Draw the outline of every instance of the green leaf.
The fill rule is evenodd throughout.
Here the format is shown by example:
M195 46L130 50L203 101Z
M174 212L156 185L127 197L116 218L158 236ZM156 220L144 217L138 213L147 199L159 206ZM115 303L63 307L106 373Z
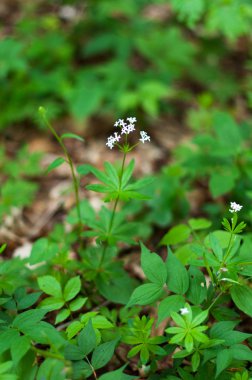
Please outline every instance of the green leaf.
M99 380L131 380L139 378L134 376L128 375L123 373L123 371L127 365L126 363L124 366L114 371L104 374L99 377Z
M4 379L8 380L8 377L7 377L6 378L3 374L7 372L12 368L14 363L11 361L6 361L5 363L1 363L0 366L0 375L3 375L3 376L0 377L4 380L6 380ZM9 375L5 375L7 376ZM10 379L12 380L12 378Z
M83 324L82 323L78 321L75 321L73 322L68 326L66 330L67 336L67 337L69 340L73 338L83 327Z
M139 305L149 305L156 301L157 300L162 296L164 292L163 287L159 285L154 283L149 283L151 284L147 284L141 285L134 290L127 305L127 307L138 304Z
M185 294L188 289L189 285L189 278L188 273L185 268L176 257L169 248L168 250L168 256L166 261L167 269L167 285L169 290L177 294L181 294L181 295Z
M193 343L194 343L192 335L189 333L187 333L185 339L184 344L187 351L190 352L193 350Z
M2 254L6 248L7 246L7 244L5 243L1 245L0 248L0 254Z
M39 239L33 244L29 262L31 265L39 263L45 261L49 261L57 254L58 250L58 245L54 243L48 242L50 241L46 238L43 238Z
M168 233L164 235L164 236L160 242L160 245L174 245L182 242L187 240L189 237L191 232L189 227L186 225L184 224L180 224L170 229Z
M0 350L0 355L11 347L12 343L15 343L19 338L19 334L17 330L15 329L9 329L5 331L1 331Z
M201 324L208 316L208 310L204 310L204 311L200 313L194 318L193 319L191 325L191 327L195 327Z
M200 230L209 228L212 224L212 222L204 218L199 218L195 219L191 218L193 219L189 219L188 223L192 230Z
M141 242L141 265L144 272L147 278L152 282L158 285L162 286L165 284L167 277L167 273L166 266L164 262L161 258L161 257L154 253L151 253Z
M65 349L65 355L64 355L66 359L71 360L82 360L85 356L85 355L82 351L80 347L73 344L68 344Z
M83 142L84 140L84 139L76 134L72 133L66 133L62 135L61 134L61 139L69 138L71 139L75 139Z
M43 300L42 300L38 307L42 309L48 310L47 311L47 312L50 311L57 310L63 307L64 303L64 301L62 298L56 297L49 297Z
M91 363L94 368L94 369L98 369L104 366L109 362L112 357L114 353L115 348L118 341L116 338L115 340L108 342L102 344L95 349L92 355Z
M200 356L199 352L196 351L193 355L191 360L192 368L193 372L194 372L198 369L200 362Z
M39 287L43 292L47 294L55 297L60 298L62 297L62 291L61 286L57 279L55 277L48 275L37 278Z
M16 327L21 330L32 325L34 325L41 321L44 317L47 312L46 310L34 309L30 310L29 310L17 315L12 323L13 327Z
M235 183L236 175L235 175L231 173L224 172L218 173L215 172L211 174L209 184L210 191L213 197L216 198L227 193L233 189L235 185Z
M56 168L62 165L62 164L66 162L64 158L60 157L56 158L52 163L50 163L46 170L46 174L47 174Z
M85 327L80 333L78 336L78 344L82 352L85 356L89 354L96 346L96 337L94 329L92 325L92 323L91 319L90 319Z
M132 159L129 164L124 170L122 177L121 184L122 188L124 188L126 186L130 179L133 173L135 163L134 159Z
M223 251L221 246L220 245L219 241L214 234L210 234L209 237L210 244L211 248L213 251L218 260L221 262L223 258Z
M87 301L88 299L87 297L83 298L84 297L79 297L69 303L69 307L71 311L76 311L80 309Z
M69 317L70 313L71 312L67 309L62 309L57 315L55 322L55 324L61 323L63 321Z
M252 362L252 353L251 349L247 346L242 344L236 344L231 347L230 346L230 350L234 358L234 359L239 360Z
M74 277L69 280L64 288L63 295L65 301L68 301L72 299L79 293L81 288L81 284L80 277L78 276Z
M186 293L186 297L189 301L195 305L201 305L202 302L206 299L207 295L207 289L205 281L205 277L201 271L195 267L191 266L188 271L190 283L189 281L189 287Z
M216 377L218 377L221 372L225 369L232 363L233 358L232 351L231 353L230 349L223 349L217 353L216 362Z
M247 286L237 285L233 285L231 288L231 295L232 299L236 306L246 314L252 317L252 289Z
M184 306L185 300L183 296L179 295L171 295L161 301L158 307L158 323L162 322L165 318L169 317L171 312L173 311L177 312L178 310Z
M11 353L12 359L16 365L18 363L30 348L31 344L30 343L30 339L27 337L23 335L24 336L20 336L17 340L12 343L11 348Z

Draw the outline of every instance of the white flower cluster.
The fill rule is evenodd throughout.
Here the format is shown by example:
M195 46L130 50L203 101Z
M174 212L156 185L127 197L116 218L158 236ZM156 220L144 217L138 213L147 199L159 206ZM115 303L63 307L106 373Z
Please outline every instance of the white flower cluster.
M112 135L108 137L106 145L112 150L115 145L115 144L119 142L123 134L128 135L132 132L135 131L135 124L137 120L135 117L128 117L126 120L122 119L118 119L113 126L118 127L121 129L121 135L116 132ZM150 138L145 131L140 131L140 136L142 137L138 140L143 143L146 141L150 141Z
M243 206L238 204L235 202L230 202L230 208L229 210L231 213L238 212L242 209Z

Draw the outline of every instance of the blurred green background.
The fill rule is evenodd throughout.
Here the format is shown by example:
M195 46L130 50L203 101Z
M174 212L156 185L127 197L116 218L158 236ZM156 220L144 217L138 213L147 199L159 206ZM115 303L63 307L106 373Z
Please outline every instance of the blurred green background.
M240 119L244 119L251 110L252 102L251 50L252 2L248 0L98 0L67 1L59 0L2 0L0 10L1 35L0 48L0 128L32 124L36 121L38 107L42 105L47 108L52 120L68 116L79 126L84 126L89 118L96 117L112 120L131 114L142 118L152 124L156 118L172 115L179 120L183 119L194 129L207 128L211 122L211 109L216 108L227 110Z

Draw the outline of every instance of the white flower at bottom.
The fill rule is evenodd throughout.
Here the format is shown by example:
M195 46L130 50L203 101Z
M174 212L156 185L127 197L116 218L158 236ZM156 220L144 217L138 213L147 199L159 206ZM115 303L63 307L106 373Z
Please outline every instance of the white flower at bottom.
M181 315L185 315L189 313L189 311L187 307L183 307L185 308L181 308L180 311Z
M243 206L238 204L235 202L230 202L230 208L229 210L231 213L238 212L242 209Z
M145 131L140 131L141 138L139 139L143 144L145 141L149 141L150 143L150 135L149 137Z

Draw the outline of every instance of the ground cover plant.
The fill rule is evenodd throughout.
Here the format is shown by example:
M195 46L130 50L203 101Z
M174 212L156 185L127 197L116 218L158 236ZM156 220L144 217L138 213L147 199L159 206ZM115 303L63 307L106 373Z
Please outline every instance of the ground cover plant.
M252 359L251 334L241 330L245 319L252 316L252 292L249 281L251 274L251 234L246 233L246 224L238 218L244 206L233 201L226 205L228 216L219 221L219 230L210 230L212 221L204 218L189 218L186 223L174 226L162 238L157 247L159 254L151 252L143 242L137 242L141 236L140 224L129 218L128 208L123 205L132 201L147 202L149 197L144 191L154 179L149 177L134 180L134 160L128 161L126 155L140 144L151 144L151 138L145 131L137 130L136 118L119 119L115 124L115 131L106 141L107 149L119 149L122 155L121 165L105 162L103 171L86 164L78 166L76 172L64 140L81 138L73 133L59 135L48 119L45 109L41 107L39 111L43 121L59 143L63 154L49 165L48 172L64 164L69 165L71 169L76 205L66 218L73 228L67 231L64 224L56 226L49 236L38 239L33 245L30 256L26 259L14 258L0 263L1 279L1 339L0 346L1 360L0 371L3 379L83 379L87 378L112 379L146 378L151 379L204 379L207 372L212 379L249 379L251 375L250 363ZM145 279L143 284L130 277L123 267L120 251L124 245L141 245L141 265ZM99 183L86 185L88 190L103 194L105 204L97 214L86 200L79 199L79 178L91 174ZM180 244L188 240L187 250L181 250ZM1 248L2 254L6 248L4 244Z
M0 121L0 241L0 380L20 380L145 379L154 380L252 380L252 304L251 163L251 33L252 4L245 0L138 0L98 1L52 0L2 0L0 7L0 79L2 91Z

